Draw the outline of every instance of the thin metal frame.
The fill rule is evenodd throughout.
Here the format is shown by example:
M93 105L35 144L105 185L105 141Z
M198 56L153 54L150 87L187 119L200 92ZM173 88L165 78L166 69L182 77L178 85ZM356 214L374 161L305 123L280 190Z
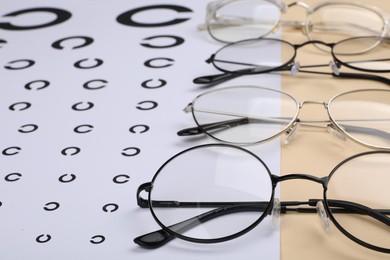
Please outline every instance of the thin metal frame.
M300 27L304 29L304 33L310 41L312 38L308 32L310 31L310 25L309 21L314 13L318 10L324 7L334 5L347 5L357 7L368 10L374 13L382 20L383 24L383 30L379 36L384 37L388 32L390 27L389 23L390 23L385 12L380 8L376 6L363 3L356 1L334 0L336 1L323 1L311 6L302 1L295 1L287 5L283 1L279 0L262 0L268 2L276 6L279 10L279 18L274 25L271 26L269 31L262 35L256 37L264 37L272 32L281 25L287 25L295 27ZM205 25L200 25L199 29L206 28L210 36L215 40L224 43L229 43L229 41L219 39L212 34L210 27L210 22L213 18L217 20L216 16L216 12L221 8L227 5L242 0L217 0L209 3L206 8ZM285 21L281 20L281 15L287 12L289 8L294 6L298 6L303 7L306 11L306 17L305 22L301 23L296 21Z
M374 91L390 93L390 90L384 89L358 89L341 93L332 97L328 102L323 101L309 100L298 102L296 98L288 93L282 91L256 86L234 86L232 87L227 87L208 91L197 96L187 106L184 110L186 113L190 112L197 126L198 127L192 127L180 130L177 134L180 136L192 136L200 134L204 134L219 142L237 145L254 145L266 142L274 139L284 134L289 135L291 132L296 130L297 124L304 126L313 126L327 128L331 128L341 134L345 137L359 144L369 148L376 149L390 150L390 146L378 146L369 144L359 140L347 132L343 128L334 118L331 111L331 105L334 100L341 96L361 92L372 92ZM226 125L236 126L240 124L241 119L226 122L210 123L206 125L202 125L197 119L195 114L196 112L195 104L198 99L210 93L233 89L238 89L241 88L251 88L264 90L279 93L288 97L296 104L296 110L290 122L278 133L265 139L254 142L241 143L237 142L231 142L219 139L208 132L208 129L217 129ZM303 121L298 118L300 110L304 104L309 104L307 103L323 105L327 112L330 121L322 121L317 123L328 123L327 126L311 125L307 121Z

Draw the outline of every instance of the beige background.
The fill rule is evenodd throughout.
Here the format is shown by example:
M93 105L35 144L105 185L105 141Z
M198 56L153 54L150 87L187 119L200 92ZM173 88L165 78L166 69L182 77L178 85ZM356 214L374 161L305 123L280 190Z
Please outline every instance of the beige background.
M320 225L319 217L315 214L309 214L289 213L281 217L281 260L300 259L314 259L318 260L325 259L352 259L356 260L371 259L389 259L389 255L366 249L347 238L332 224L329 232L325 232ZM337 164L347 157L369 149L350 141L344 142L330 135L327 131L322 129L316 130L311 129L307 130L302 126L289 145L282 145L282 174L295 173L306 173L322 177L328 175ZM334 78L330 76L316 75L301 73L295 76L285 73L282 80L282 86L283 90L295 96L300 102L304 100L315 100L328 101L332 96L349 90L365 88L389 88L385 84L362 80L346 80ZM297 181L289 181L281 184L281 200L306 200L312 198L322 198L322 186L316 183L299 180ZM300 49L297 59L302 65L323 62L328 63L331 59L330 54L318 51L311 45ZM327 118L327 113L322 105L305 105L301 110L300 119L312 119ZM297 44L307 40L306 36L298 32L291 32L283 31L283 39ZM299 7L292 7L284 18L291 20L302 20L305 14L304 10ZM366 0L365 2L382 8L390 14L390 0ZM311 4L319 2L314 0L304 0L305 3ZM390 77L389 73L381 75Z

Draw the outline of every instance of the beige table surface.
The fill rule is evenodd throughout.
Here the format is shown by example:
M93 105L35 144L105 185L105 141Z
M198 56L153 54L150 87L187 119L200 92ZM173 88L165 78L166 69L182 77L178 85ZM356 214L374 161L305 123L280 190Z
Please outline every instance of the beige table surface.
M390 259L389 255L376 252L365 248L355 243L345 236L332 224L329 232L323 231L317 214L308 214L291 213L281 216L281 260L300 259L314 259L318 260L327 259L352 259L356 260L371 259ZM282 145L282 161L281 174L294 173L306 173L322 177L328 175L333 168L345 158L368 149L350 141L344 142L334 137L323 130L313 131L313 129L306 130L301 127L289 145ZM388 88L385 84L362 80L345 80L332 78L331 76L313 75L301 73L295 76L285 74L282 79L282 89L296 97L298 101L309 100L315 100L328 101L332 96L349 90L365 88ZM303 200L322 197L322 187L316 183L298 180L286 182L281 185L281 200ZM300 49L297 58L302 65L317 63L321 61L328 62L332 59L329 53L321 52L310 45ZM300 119L310 119L327 118L327 113L322 105L308 105L301 109ZM298 32L284 32L282 38L292 43L300 43L307 40L306 36ZM305 16L301 7L293 7L286 15L286 19L296 20ZM390 13L390 0L366 0L365 2L382 8ZM317 0L305 0L304 2L310 4L317 3ZM389 73L381 75L390 77Z

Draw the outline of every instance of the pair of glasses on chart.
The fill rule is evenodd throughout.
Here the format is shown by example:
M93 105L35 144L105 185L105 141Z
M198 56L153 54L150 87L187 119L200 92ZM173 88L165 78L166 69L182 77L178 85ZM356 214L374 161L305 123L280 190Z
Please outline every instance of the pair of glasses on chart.
M252 145L268 141L285 134L285 143L289 142L300 127L322 128L327 130L335 136L345 141L349 139L369 148L390 150L390 90L384 89L361 89L350 91L336 95L328 101L308 100L299 102L291 95L285 92L257 86L237 86L216 89L198 95L183 111L191 113L197 126L184 129L178 132L178 136L187 136L206 135L219 142L240 145ZM299 119L299 111L305 105L318 105L324 107L329 117L325 120L317 119L303 120Z
M306 70L308 68L331 67L332 75L343 78L370 79L390 84L390 79L373 74L340 72L339 68L344 67L361 72L374 73L390 73L390 38L373 36L361 36L342 40L336 43L328 43L315 40L305 42L301 44L293 44L284 40L269 38L248 39L228 44L222 47L208 58L206 62L211 64L222 73L198 77L194 79L194 83L199 84L217 84L240 76L283 71L290 71L292 75L301 72L323 74L330 74L325 72ZM327 64L300 65L296 60L297 50L309 44L326 47L332 56L332 60Z
M370 35L384 37L390 31L389 18L389 14L385 13L382 9L372 5L351 1L324 1L312 6L300 1L294 1L288 4L281 0L221 0L212 2L207 5L205 24L198 27L202 30L206 29L212 38L221 42L228 43L253 38L259 38L267 36L277 31L281 27L285 29L293 28L303 31L309 40L313 41L337 42L347 38L359 36L366 36ZM304 8L306 15L302 21L290 21L282 19L283 14L288 12L288 10L295 6Z
M278 176L271 173L265 162L253 153L241 147L225 144L206 144L187 149L173 156L160 167L150 182L142 184L137 190L137 203L142 208L149 208L153 218L163 228L135 238L134 242L145 248L157 248L176 238L198 243L216 243L238 238L254 228L268 216L272 224L278 224L280 214L296 212L309 213L317 212L325 230L331 229L331 223L346 236L363 247L390 254L390 190L384 183L390 183L390 151L373 151L357 154L342 161L326 176L321 178L306 174L289 174ZM319 183L323 188L323 197L311 199L307 201L281 201L274 196L277 184L285 181L298 179ZM142 197L147 192L147 198Z

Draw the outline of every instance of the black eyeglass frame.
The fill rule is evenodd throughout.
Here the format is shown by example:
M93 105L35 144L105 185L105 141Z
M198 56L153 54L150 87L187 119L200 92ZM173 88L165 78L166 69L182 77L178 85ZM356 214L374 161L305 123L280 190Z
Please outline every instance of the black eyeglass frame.
M311 44L315 44L327 46L331 49L330 53L337 68L341 68L343 66L356 70L365 72L376 73L385 73L390 72L390 69L381 70L375 69L365 69L353 66L347 63L340 60L333 51L334 47L347 41L356 40L364 38L373 38L378 39L378 44L385 40L390 42L390 38L385 37L369 36L362 37L356 37L345 39L335 43L327 43L322 41L314 40L307 41L300 44L293 44L285 40L273 38L263 38L247 39L240 41L227 44L218 50L205 61L212 64L216 68L222 72L229 73L233 73L241 75L248 75L253 74L268 73L274 71L282 71L291 70L295 63L295 59L297 55L297 50L307 45ZM239 71L230 71L222 68L217 65L215 58L217 54L225 49L235 45L243 44L249 42L253 42L255 41L273 41L282 43L286 44L290 46L294 49L294 54L288 61L281 65L276 67L273 67L269 69L265 69L261 71L257 71L252 69L247 69ZM357 54L349 54L352 55L359 55Z
M266 216L271 214L275 198L275 189L278 183L284 181L298 179L312 181L321 184L323 188L323 199L311 199L306 202L281 202L281 213L285 213L288 211L293 211L311 213L317 210L313 208L309 208L299 209L301 208L289 209L288 207L293 206L306 205L315 207L318 201L322 201L327 216L342 234L361 246L380 252L390 254L390 248L384 248L370 244L354 236L341 226L334 217L331 211L331 207L343 207L345 211L351 210L355 213L360 213L367 214L389 225L390 227L390 218L383 215L390 215L390 209L383 209L379 212L357 203L345 201L331 200L327 200L327 186L333 174L344 164L356 158L367 155L376 154L390 154L390 151L369 151L356 154L345 159L335 166L328 176L322 177L318 177L306 174L289 174L281 176L273 175L264 161L251 151L241 147L229 144L205 144L197 146L191 147L176 154L166 161L158 170L153 177L151 182L145 183L139 186L136 195L137 205L142 208L149 208L154 219L162 229L138 237L134 239L135 243L145 248L152 249L162 246L176 237L191 242L207 244L224 242L242 236L257 226ZM200 206L199 202L192 203L184 202L182 206L178 201L153 201L151 197L154 182L164 167L177 157L192 150L199 149L212 146L215 147L228 147L240 150L257 159L264 167L269 175L272 185L271 196L269 202L266 202L263 213L255 222L243 230L234 234L224 237L209 239L203 239L188 237L175 232L164 225L158 218L152 207L183 207ZM230 208L228 204L222 211L217 209L214 217L230 213L225 210ZM148 199L142 198L141 194L143 191L148 193ZM208 206L212 206L211 202L204 202ZM180 223L171 226L179 225L187 221L186 220ZM210 214L215 214L212 210Z
M366 37L358 37L350 38L334 43L327 43L322 41L312 40L307 41L300 44L293 44L282 39L270 38L260 38L248 39L230 43L225 45L210 56L206 61L206 63L212 64L215 68L224 73L220 74L202 76L198 77L193 80L193 84L210 84L210 87L223 82L240 76L249 75L253 75L274 72L291 71L295 63L298 49L310 44L316 44L326 46L331 49L331 56L336 67L337 67L337 71L332 71L331 73L316 71L302 70L302 68L310 68L328 66L323 64L319 65L307 65L297 68L297 72L319 74L333 75L334 77L347 78L364 79L373 80L385 83L390 85L390 79L372 74L351 73L341 72L338 69L344 66L351 69L363 72L374 73L386 73L390 72L390 69L381 70L377 69L365 69L353 66L341 60L334 54L333 49L336 45L353 39L368 38L377 38L379 44L383 41L390 41L390 37L364 36ZM279 42L289 45L294 49L294 55L286 62L282 65L259 71L252 68L232 71L222 68L216 64L215 56L221 51L232 46L253 41L260 41L265 40Z

